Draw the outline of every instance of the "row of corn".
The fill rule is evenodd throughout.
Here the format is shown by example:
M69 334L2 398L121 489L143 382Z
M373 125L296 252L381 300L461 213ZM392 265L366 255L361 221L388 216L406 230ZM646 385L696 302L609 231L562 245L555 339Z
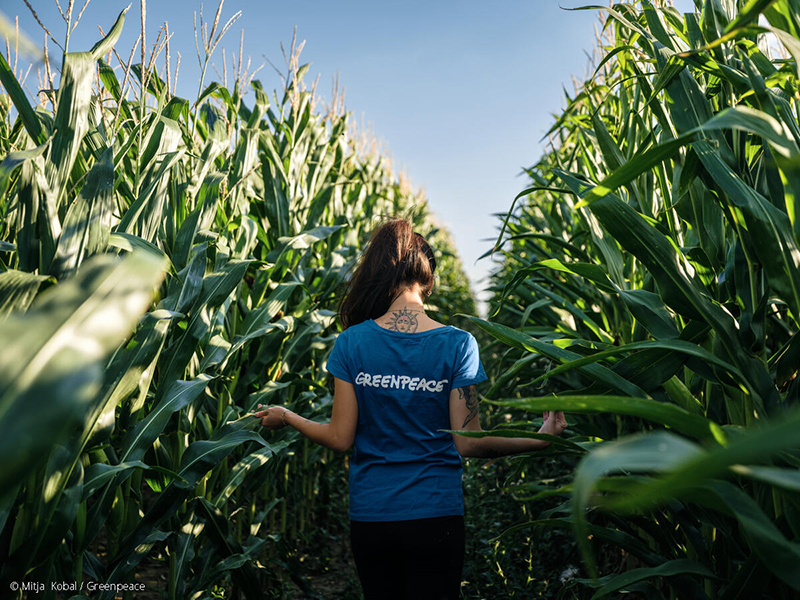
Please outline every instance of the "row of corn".
M576 89L549 132L548 151L527 171L529 183L505 218L495 252L502 252L502 265L493 273L492 321L476 321L496 338L501 359L492 365L497 382L486 394L508 409L569 411L572 433L550 452L581 459L573 477L562 487L540 479L532 467L514 492L539 517L528 524L532 531L572 528L588 577L570 579L567 592L596 598L628 592L651 598L793 598L800 589L800 183L800 4L795 0L695 0L697 10L682 14L669 3L644 0L604 8L593 74ZM543 510L535 507L554 498L559 501Z
M158 562L165 582L160 592L172 600L234 591L248 598L280 597L282 554L334 497L341 501L342 459L285 431L265 436L249 413L259 404L281 403L314 420L329 416L332 395L323 366L334 341L337 291L372 229L383 216L408 215L436 249L442 275L431 306L444 314L475 312L467 282L447 233L436 225L421 194L396 178L388 161L353 141L349 115L339 110L315 111L316 97L302 84L306 70L293 54L284 90L270 97L259 84L206 85L193 103L174 95L150 65L123 69L139 88L134 101L123 94L122 70L111 68L112 50L124 24L125 12L92 51L64 53L59 87L46 107L31 105L6 57L0 56L0 215L0 589L22 596L25 582L99 582L129 586L123 595L130 598L141 561ZM115 589L105 588L95 597L112 598ZM57 597L48 584L44 597Z

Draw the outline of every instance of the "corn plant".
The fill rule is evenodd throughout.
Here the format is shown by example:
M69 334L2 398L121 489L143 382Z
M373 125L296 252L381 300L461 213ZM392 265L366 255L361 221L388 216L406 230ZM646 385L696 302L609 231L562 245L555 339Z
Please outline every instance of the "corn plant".
M329 416L332 395L323 365L334 341L337 291L379 217L407 213L437 250L443 275L431 305L446 314L475 311L465 278L448 233L436 226L423 197L394 175L390 162L353 142L349 115L337 109L323 113L314 109L318 99L302 82L307 69L293 44L284 89L269 96L258 81L239 75L231 88L213 81L190 104L156 70L159 42L148 59L142 35L142 62L113 69L110 63L128 8L90 52L66 52L51 111L31 105L6 58L0 55L2 129L0 173L0 435L0 586L7 591L12 581L85 581L132 583L145 556L163 561L169 598L202 597L226 589L249 598L281 597L286 560L278 554L313 524L332 493L327 478L342 472L342 459L285 431L264 437L251 413L257 404L282 403L312 419ZM210 34L201 36L207 59L227 27L218 28L222 2ZM136 98L128 99L128 80L136 82Z
M519 498L530 502L559 496L562 502L525 526L539 532L552 528L573 528L589 579L577 580L601 597L626 591L653 597L790 598L800 590L800 383L800 226L797 212L800 184L798 65L800 61L800 5L794 0L697 0L697 12L681 14L667 2L644 1L607 7L595 74L578 88L549 132L551 147L527 173L531 181L504 218L495 252L502 252L503 262L493 275L493 319L475 321L503 345L493 366L499 377L486 395L499 405L528 411L563 410L573 414L572 434L553 453L582 457L570 484L555 488L539 481L515 487ZM623 555L623 562L600 572L595 557L596 549Z

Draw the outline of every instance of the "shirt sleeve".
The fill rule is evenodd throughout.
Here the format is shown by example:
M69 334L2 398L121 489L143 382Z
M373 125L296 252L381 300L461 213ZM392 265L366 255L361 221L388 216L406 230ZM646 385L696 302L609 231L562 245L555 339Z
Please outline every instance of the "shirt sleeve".
M347 382L352 383L353 379L350 373L351 362L348 350L349 346L347 337L343 331L337 337L335 341L334 346L328 358L326 366L326 370L332 375Z
M467 332L467 338L460 350L456 362L456 366L451 387L453 389L464 387L482 382L487 379L484 369L480 360L478 344L473 335Z

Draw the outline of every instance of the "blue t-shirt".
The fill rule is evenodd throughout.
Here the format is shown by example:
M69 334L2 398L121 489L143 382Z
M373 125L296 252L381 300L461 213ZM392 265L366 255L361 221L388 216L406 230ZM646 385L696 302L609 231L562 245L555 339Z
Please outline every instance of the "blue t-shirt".
M338 337L326 364L329 373L354 385L358 404L358 419L349 476L350 518L356 521L383 521L406 520L463 514L462 463L451 434L440 430L450 429L449 400L451 390L481 382L487 378L481 363L476 339L469 333L451 325L413 334L383 329L371 319L344 330Z

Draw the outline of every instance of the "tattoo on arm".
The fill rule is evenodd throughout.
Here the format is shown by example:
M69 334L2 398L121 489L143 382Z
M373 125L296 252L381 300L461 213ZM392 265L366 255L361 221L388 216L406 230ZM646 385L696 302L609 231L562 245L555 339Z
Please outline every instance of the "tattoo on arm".
M477 394L475 385L470 385L470 386L458 388L459 397L464 400L466 408L469 412L462 426L462 430L465 426L478 415L478 405Z

